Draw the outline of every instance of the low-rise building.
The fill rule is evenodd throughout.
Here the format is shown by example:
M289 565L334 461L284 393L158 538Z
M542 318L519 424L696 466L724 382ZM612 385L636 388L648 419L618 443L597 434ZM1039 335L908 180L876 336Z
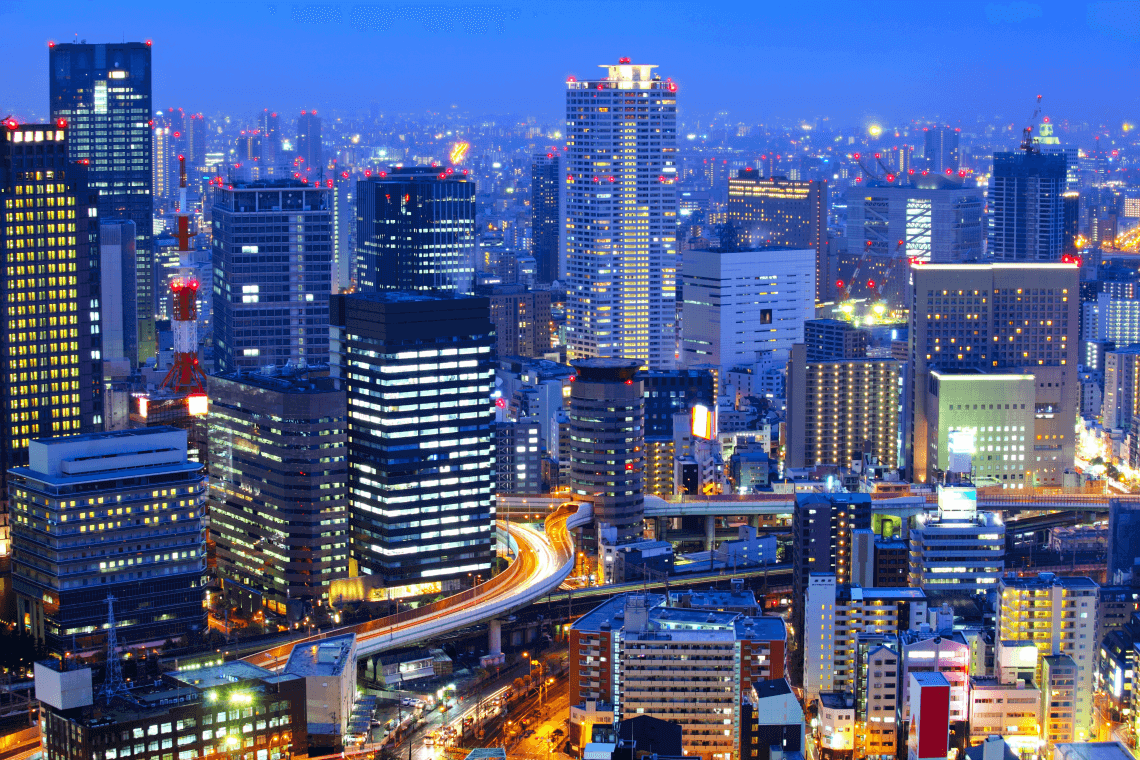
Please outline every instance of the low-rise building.
M1038 713L1041 701L1041 691L1030 681L1019 680L1013 683L1003 683L998 677L972 676L969 685L969 744L974 745L982 744L990 734L1003 736L1008 744L1022 756L1035 753L1038 746Z
M741 700L739 760L790 760L801 758L806 748L804 744L806 724L803 709L787 681L782 679L755 682L750 693Z
M338 752L343 743L356 694L356 634L349 633L310 643L297 644L293 648L283 671L287 675L303 679L306 693L306 719L310 747Z

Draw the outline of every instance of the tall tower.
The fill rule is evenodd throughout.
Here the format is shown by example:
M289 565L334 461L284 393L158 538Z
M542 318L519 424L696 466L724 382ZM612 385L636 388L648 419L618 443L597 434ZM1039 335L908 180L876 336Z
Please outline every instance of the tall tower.
M323 167L322 138L322 123L315 110L311 111L302 111L297 123L297 140L296 144L297 156L300 161L299 169L303 175L306 170L311 170L309 175L314 181L320 178L320 171Z
M279 156L280 142L279 117L278 112L273 112L268 109L264 109L259 118L259 129L261 137L261 148L260 152L262 165L266 168L277 166L280 160Z
M560 156L553 152L534 155L531 174L532 182L531 198L532 230L532 246L531 253L537 264L537 278L539 282L550 283L559 278L560 192L563 180L560 169Z
M955 174L959 169L960 162L959 143L960 133L958 129L945 126L924 127L924 155L928 171L937 174Z
M993 222L991 251L995 260L1010 262L1060 262L1063 250L1064 209L1062 196L1066 188L1066 157L1062 154L1045 154L1034 149L1024 152L1000 152L994 154L994 168L990 198Z
M69 159L88 165L90 187L98 189L100 219L130 219L136 223L137 288L140 360L153 355L155 314L152 175L151 94L151 44L147 43L96 44L50 44L50 92L52 120L66 119Z
M654 65L634 64L624 57L615 65L602 65L606 76L581 82L572 77L567 82L566 220L567 304L568 340L572 358L601 357L635 359L652 368L672 368L675 363L675 311L677 256L676 84L653 73Z
M189 217L187 203L187 187L185 157L179 154L179 195L177 236L179 243L178 255L179 265L177 273L169 282L172 319L173 343L173 363L161 385L176 393L205 396L205 375L199 365L197 331L197 302L199 282L192 268L193 251L190 246Z

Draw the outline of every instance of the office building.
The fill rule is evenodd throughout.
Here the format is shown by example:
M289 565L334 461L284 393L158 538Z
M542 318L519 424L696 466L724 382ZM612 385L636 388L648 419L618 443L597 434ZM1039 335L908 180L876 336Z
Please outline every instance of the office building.
M728 179L728 221L737 228L738 235L751 246L778 245L798 249L813 249L815 253L815 299L820 302L826 297L822 290L827 281L826 275L828 200L828 185L826 180L797 180L784 177L762 176L758 169L747 168L738 171L736 176Z
M645 437L672 437L674 415L679 413L691 414L694 407L703 406L705 411L698 414L714 415L715 405L715 378L710 371L702 369L687 369L683 370L671 370L643 371L638 376L642 383L645 409Z
M1133 431L1133 418L1140 412L1140 396L1136 394L1137 384L1140 379L1140 345L1134 345L1127 348L1104 351L1104 394L1101 408L1102 426L1107 430L1117 429Z
M909 533L910 559L910 585L932 592L984 593L994 588L1004 572L1005 528L999 512L978 512L975 488L938 487L938 512L919 515ZM962 550L967 545L970 551Z
M1039 741L1038 720L1042 697L1041 691L1031 679L1007 683L993 676L972 676L970 680L969 744L975 746L985 743L988 737L995 736L1003 737L1005 743L1021 757L1035 754Z
M1129 501L1114 499L1109 501L1108 542L1106 577L1112 583L1122 582L1117 578L1128 578L1132 574L1137 572L1140 558L1140 505Z
M439 293L443 292L470 293L473 286L475 255L475 182L466 175L428 167L391 168L356 183L356 281L358 290L395 290Z
M985 249L982 218L984 203L983 190L943 176L917 175L909 185L870 184L848 193L847 249L853 258L869 255L882 259L902 259L938 263L960 263L980 260ZM904 278L904 271L897 271L894 276Z
M309 746L314 756L346 749L350 722L356 718L352 711L358 694L356 684L357 666L356 635L352 632L323 638L315 644L307 642L295 644L282 671L283 676L303 679L307 702L306 717Z
M388 587L428 583L454 586L469 573L488 573L493 555L492 535L494 475L491 346L493 338L487 299L386 291L332 296L330 312L331 374L346 389L348 401L349 513L352 534L351 555L361 574L378 576ZM401 403L381 404L384 399L402 399Z
M921 589L908 588L874 589L837 583L834 573L819 572L811 574L804 601L803 684L805 699L809 703L825 692L854 693L859 676L856 660L859 635L864 634L895 634L914 628L925 622L927 614L926 596Z
M1062 258L1064 218L1062 194L1066 191L1066 161L1064 155L1035 152L999 152L994 154L992 184L988 197L992 223L990 253L995 260L1009 262L1058 262Z
M169 116L160 111L154 115L152 137L152 192L156 204L173 198L176 193L179 181L176 156L174 148L174 130Z
M328 299L332 282L331 191L291 179L218 186L212 212L214 276L213 283L213 336L218 369L223 372L270 366L328 363Z
M644 507L643 475L645 451L643 383L638 376L639 362L635 360L607 359L583 359L573 362L577 375L570 388L569 405L571 476L571 489L574 494L592 503L595 522L604 523L616 529L618 544L641 538Z
M924 155L927 171L938 175L958 173L960 163L959 154L959 143L960 129L943 126L923 127L924 149Z
M669 498L675 494L675 456L676 446L670 430L670 435L666 437L646 437L645 444L644 493Z
M531 254L537 265L536 277L539 283L550 283L560 278L560 206L561 192L565 179L560 169L561 161L559 154L551 153L537 154L532 158L531 176Z
M1089 723L1082 730L1077 713L1082 707L1082 703L1089 704L1092 700L1092 694L1078 695L1083 683L1082 674L1071 655L1057 654L1041 657L1041 676L1042 694L1037 719L1045 751L1049 752L1056 744L1084 740L1091 732Z
M754 364L773 354L786 358L793 344L804 342L804 321L814 318L815 304L814 250L769 246L747 250L684 251L683 280L684 289L682 361L685 366L709 364L726 369Z
M666 606L664 596L629 594L616 596L575 621L570 628L570 704L581 704L589 700L611 703L615 720L643 714L681 724L685 754L709 760L730 760L740 739L741 696L751 691L752 684L784 678L786 627L780 617L750 617L739 612L708 607L683 608Z
M188 169L197 172L204 172L206 168L206 154L209 137L209 126L202 113L187 115L184 121L184 126L182 150L187 159Z
M302 111L297 122L297 137L295 146L297 155L297 159L300 163L296 170L309 173L304 175L314 181L322 179L322 175L324 167L322 137L322 121L315 110L311 111Z
M804 344L806 348L805 361L814 362L838 359L861 359L866 357L870 334L868 330L857 328L852 322L835 319L811 319L804 322Z
M1095 309L1095 329L1090 324L1086 329L1086 339L1113 342L1117 347L1123 348L1140 342L1140 299L1121 292L1124 288L1101 291L1097 297Z
M208 415L211 535L216 545L218 573L227 592L284 615L290 600L303 601L318 606L336 601L328 597L331 580L348 576L349 546L347 495L347 415L345 393L332 379L286 368L263 374L237 371L208 377L207 393L211 400Z
M891 359L837 358L815 361L806 360L807 348L803 343L792 346L786 390L788 416L786 454L786 466L796 468L822 464L845 465L870 453L886 468L898 467L898 440L902 385L900 363Z
M168 639L180 641L191 631L205 632L205 539L201 518L206 485L198 464L187 460L186 432L170 428L141 429L37 439L29 443L29 464L11 469L8 475L12 522L12 569L19 628L42 641L52 654L104 647L109 598L113 597L118 643L125 646L160 646Z
M496 467L495 494L540 494L549 490L543 488L542 465L542 455L539 443L540 425L536 420L524 418L516 422L497 422L494 426L494 447Z
M56 43L49 47L51 120L67 127L64 132L70 161L86 163L90 190L98 193L98 215L101 220L128 219L136 224L136 288L141 360L153 355L155 301L154 278L152 170L152 137L149 124L152 110L151 44L142 42L114 44Z
M797 753L802 755L805 749L806 721L803 709L786 679L773 679L753 683L751 692L742 697L740 709L740 739L737 757L741 760L773 760L780 757L794 757Z
M852 554L852 583L867 588L890 588L907 587L909 583L909 557L907 541L882 538L866 528L853 531Z
M100 320L103 366L106 373L113 365L117 376L129 375L138 358L136 309L137 303L135 290L137 283L133 275L136 261L135 246L136 242L135 223L129 220L103 220L99 226L100 264L100 291L101 301Z
M803 674L795 669L803 666L804 603L812 574L819 573L835 576L837 585L851 583L852 549L854 530L871 528L871 502L869 494L834 493L801 493L796 495L793 517L792 561L793 583L793 656L791 660L793 684L803 685Z
M603 66L605 77L569 78L566 83L567 149L565 156L565 273L568 347L572 358L629 358L653 368L669 368L675 365L677 178L677 84L654 73L654 65L634 64L624 58L616 65Z
M263 168L277 167L283 164L284 157L280 155L281 141L280 120L277 112L273 112L264 108L258 119L258 130L260 134L260 160Z
M1003 467L992 475L1024 475L1024 479L997 478L1005 485L1060 485L1064 469L1074 461L1075 448L1072 427L1077 414L1079 395L1077 348L1078 268L1071 264L996 263L963 265L924 265L911 267L910 307L911 431L907 436L908 464L916 482L929 482L940 467L928 444L942 434L930 431L932 424L947 430L947 447L951 431L978 428L972 434L1004 439L986 442L986 454L1024 455L1025 469L1009 469L1015 460L984 460ZM983 372L1034 376L1033 424L1024 421L1026 442L1007 440L1022 431L1005 430L1023 410L1012 410L1013 400L987 398L984 411L979 400L961 399L962 409L945 409L948 415L970 412L971 418L959 423L950 418L929 419L927 397L933 386L932 371L942 375Z
M1040 573L1034 578L1002 577L998 587L999 604L996 625L997 638L1001 640L1030 640L1037 645L1040 654L1035 680L1043 689L1043 704L1049 698L1050 688L1045 679L1044 658L1055 655L1068 655L1076 665L1076 696L1074 702L1075 735L1077 740L1084 740L1092 736L1092 689L1098 643L1095 639L1098 585L1089 578L1059 577L1051 573Z
M309 756L305 680L282 675L239 661L167 673L126 690L121 696L108 701L100 692L100 684L93 684L91 668L68 669L52 660L35 665L36 695L40 703L43 755L58 760L90 760L92 754L114 753L118 757L185 753L183 757L240 757L264 752L264 760L284 760ZM167 753L147 748L167 744ZM240 752L248 741L248 753Z
M550 290L532 290L520 285L502 285L489 289L488 293L491 309L491 318L495 328L495 357L517 356L541 358L551 350L551 319L550 315L551 295Z
M0 141L0 202L4 223L0 228L0 242L9 263L2 285L6 307L5 330L0 331L0 353L6 370L0 376L0 398L4 403L6 424L0 431L0 456L8 468L27 464L29 441L55 435L94 432L103 428L103 384L99 280L93 273L99 270L97 198L83 166L70 162L67 146L68 126L20 124L9 118Z
M897 643L901 659L900 678L901 690L898 713L900 722L911 720L913 709L913 695L910 690L910 676L914 674L939 673L945 678L950 687L947 715L952 724L963 724L968 720L971 648L962 632L951 631L952 612L945 626L935 625L920 625L899 633ZM930 607L930 618L935 619L943 610Z
M332 195L333 235L333 278L331 292L345 292L351 290L355 282L356 270L355 262L356 210L355 204L357 184L357 180L343 172L334 179L334 190Z

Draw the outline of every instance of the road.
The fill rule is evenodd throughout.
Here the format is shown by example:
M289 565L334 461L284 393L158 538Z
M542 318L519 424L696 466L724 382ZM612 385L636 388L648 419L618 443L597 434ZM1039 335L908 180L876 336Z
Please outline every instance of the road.
M505 571L474 587L426 606L359 624L325 631L318 635L298 639L243 658L247 662L273 670L283 667L295 645L352 632L357 635L357 656L361 657L408 644L509 613L556 589L572 571L575 550L567 522L589 518L574 504L566 504L547 517L544 533L522 524L499 522L500 527L508 531L518 546L517 556Z

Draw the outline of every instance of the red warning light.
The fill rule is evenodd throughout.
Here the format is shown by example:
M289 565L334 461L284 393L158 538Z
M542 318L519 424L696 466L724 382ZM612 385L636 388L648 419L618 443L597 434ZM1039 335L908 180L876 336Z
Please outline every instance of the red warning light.
M372 170L367 168L364 172L365 177L368 178L372 176Z
M896 178L896 175L888 173L886 176L887 181L890 182L894 182Z
M577 82L577 81L576 77L572 76L568 76L567 80L567 83L573 83Z
M674 83L670 82L668 86L669 91L674 92L676 91L677 87L678 86Z
M66 119L62 117L57 119L56 124L59 129L66 128L68 124Z
M49 41L48 44L49 48L54 48L55 44L55 42L53 41Z
M856 177L855 180L856 183L861 183L862 181L862 177Z
M881 153L875 153L874 156L876 159L880 159L881 157Z
M839 288L843 288L845 284L843 280L841 279L836 281L836 286Z
M495 400L495 404L497 408L506 408L506 402L504 398L499 398Z
M861 159L861 153L857 152L853 154L853 158L857 161Z
M952 175L954 173L953 172L952 168L947 168L946 170L946 174L948 175Z
M868 288L872 288L872 290L875 286L875 281L872 279L868 279L867 284Z
M18 125L15 119L10 118L5 122L5 126L10 130L16 130Z
M927 172L929 171L925 169L921 171L921 175L923 176L927 176L929 172Z
M619 59L619 64L630 64L631 62L631 58L629 57L622 57L620 58Z
M342 171L341 175L343 179L344 178L347 179L351 176L350 175L348 171Z
M965 170L959 170L958 175L961 179L962 178L966 177L966 173L967 174Z
M384 178L388 175L386 171L380 171L378 175L380 178Z
M916 171L912 168L910 169L908 169L908 175L913 175L915 172Z
M146 45L146 46L150 47L152 44L152 40L147 39L145 43Z
M548 152L545 156L549 159L553 158L554 154Z
M633 383L632 379L627 379L626 381L625 379L625 384L630 385L634 384Z

